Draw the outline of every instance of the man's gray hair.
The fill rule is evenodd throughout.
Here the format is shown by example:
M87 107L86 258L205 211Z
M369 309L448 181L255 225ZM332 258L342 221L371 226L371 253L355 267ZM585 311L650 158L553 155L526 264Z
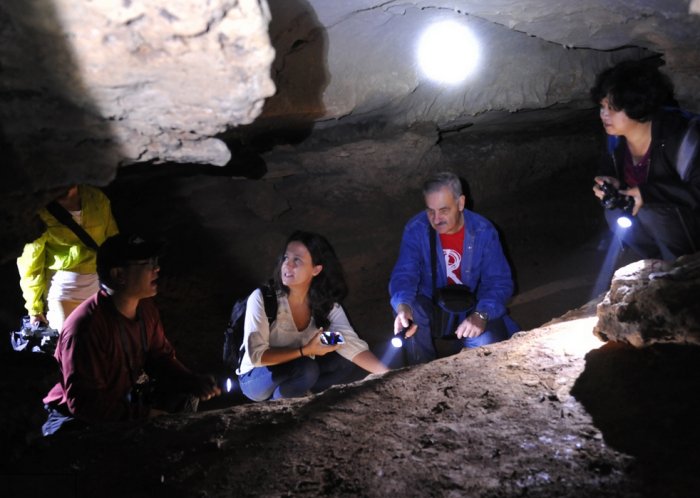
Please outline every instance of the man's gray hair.
M445 171L441 172L435 173L424 182L422 191L424 196L437 191L445 187L450 188L456 200L463 195L462 186L459 178L452 172Z

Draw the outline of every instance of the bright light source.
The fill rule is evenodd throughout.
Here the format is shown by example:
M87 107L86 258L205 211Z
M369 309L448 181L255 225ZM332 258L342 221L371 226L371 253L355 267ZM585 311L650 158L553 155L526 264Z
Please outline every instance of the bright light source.
M467 27L454 21L445 21L431 25L423 34L418 44L417 57L420 68L427 77L435 81L448 84L456 84L465 80L475 69L479 60L480 51L478 42Z
M393 347L398 348L402 347L403 345L403 341L401 337L397 335L391 339L391 343Z
M632 224L632 220L627 216L621 216L617 219L617 223L619 227L624 228L629 228Z

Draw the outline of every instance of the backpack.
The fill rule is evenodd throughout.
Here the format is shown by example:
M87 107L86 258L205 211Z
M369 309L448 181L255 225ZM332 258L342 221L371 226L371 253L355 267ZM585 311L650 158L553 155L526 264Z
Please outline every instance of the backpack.
M240 366L244 355L244 327L248 296L247 296L236 301L232 309L229 322L224 332L223 359L224 366L227 370L235 372ZM277 296L274 288L269 284L260 287L263 297L265 312L270 326L276 318L277 308Z

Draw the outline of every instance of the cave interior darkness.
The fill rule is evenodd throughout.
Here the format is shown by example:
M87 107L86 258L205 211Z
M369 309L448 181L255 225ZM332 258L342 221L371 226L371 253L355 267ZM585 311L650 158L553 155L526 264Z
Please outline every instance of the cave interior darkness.
M5 163L0 174L4 190L0 276L3 299L0 322L6 331L17 327L24 313L15 260L23 244L40 233L35 211L71 182L95 183L108 194L120 230L144 233L166 240L157 299L167 333L186 366L224 376L220 362L223 333L232 303L268 278L286 237L295 229L316 231L328 237L343 263L350 290L345 307L358 332L375 350L384 352L393 323L386 287L406 220L424 208L420 188L428 173L451 169L466 181L468 206L495 223L512 268L516 289L508 310L526 332L580 307L590 316L608 286L613 270L636 259L630 252L617 252L590 186L605 142L596 107L586 95L596 71L628 58L654 60L673 76L682 106L699 111L700 15L660 2L632 2L637 9L616 1L609 11L548 11L548 2L526 2L533 10L532 20L512 2L495 2L493 10L459 2L363 2L346 12L318 1L270 1L269 37L276 56L269 66L276 89L252 122L235 122L203 137L226 144L231 159L217 165L194 153L179 155L164 144L145 161L134 160L108 135L117 118L96 119L87 88L83 107L65 93L60 75L49 74L45 63L37 77L48 90L29 84L29 72L7 84L0 148ZM39 400L56 379L57 369L50 358L17 356L5 340L1 349L6 407L3 435L3 477L16 486L15 462L25 463L43 452L38 433L43 414ZM455 83L429 81L400 51L393 52L383 30L393 36L395 45L412 43L418 25L428 25L427 16L468 22L488 49L474 75ZM591 477L578 495L566 486L549 493L533 484L533 496L585 495L595 489L602 496L643 496L638 487L598 490ZM608 349L617 360L640 369L640 382L653 382L644 365L659 369L660 357L646 350L644 362L624 349ZM620 427L604 416L596 421L622 452L651 459L657 454L615 439ZM606 375L622 375L604 361L599 371L577 380L579 389L599 389ZM693 481L685 464L666 475L683 481L667 496L691 496ZM330 487L305 494L379 495L377 489ZM524 487L510 488L499 493L485 483L479 491L462 489L457 495L516 496ZM16 28L29 26L12 0L0 17ZM268 416L281 422L288 414L281 409L257 408L263 430ZM203 407L212 411L240 405L240 398L224 397ZM589 469L605 483L617 472L591 462ZM605 14L633 15L615 32ZM673 414L676 400L653 387L645 395L662 397ZM36 40L36 46L17 45L33 59L48 38ZM94 439L113 448L120 435L108 432ZM671 356L691 365L692 353L674 350ZM325 409L338 401L332 393L318 402ZM406 392L420 388L391 374ZM585 19L600 36L576 29ZM173 114L188 113L173 94ZM689 419L699 412L694 403L682 416ZM150 436L130 433L131 441L145 442ZM604 394L606 404L616 403L613 390ZM639 425L633 437L656 428ZM10 62L17 59L4 47L1 51ZM631 409L625 415L634 418L645 414ZM172 433L182 426L153 428ZM6 27L5 39L20 35ZM248 496L252 489L231 487ZM432 367L449 371L449 362ZM210 495L225 495L225 485ZM649 407L647 397L634 406ZM186 496L183 485L173 496ZM684 456L698 456L684 446ZM663 379L678 379L676 370ZM643 464L631 473L644 474ZM34 9L52 3L37 1ZM650 490L665 489L662 481ZM574 354L583 366L583 353Z

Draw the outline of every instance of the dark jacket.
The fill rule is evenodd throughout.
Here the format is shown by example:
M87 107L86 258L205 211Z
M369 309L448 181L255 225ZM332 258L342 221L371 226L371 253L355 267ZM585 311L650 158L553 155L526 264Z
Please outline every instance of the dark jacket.
M671 205L692 210L700 214L700 150L696 150L688 170L687 181L681 180L677 168L678 155L681 143L685 136L690 120L678 110L663 110L653 116L652 123L652 135L649 171L646 183L638 186L645 206L662 205ZM600 175L617 177L622 183L622 188L627 188L624 184L624 157L627 140L620 136L618 142L612 153L605 154L600 171ZM694 126L700 126L698 122Z

